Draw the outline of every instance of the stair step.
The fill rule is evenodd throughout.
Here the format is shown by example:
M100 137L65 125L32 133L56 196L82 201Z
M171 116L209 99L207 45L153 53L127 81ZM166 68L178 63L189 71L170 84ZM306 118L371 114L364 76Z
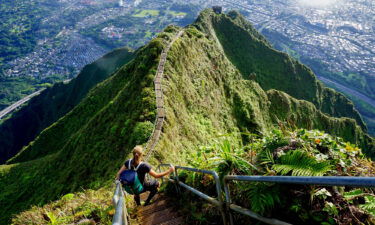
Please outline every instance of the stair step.
M157 194L152 198L152 202L154 202L154 203L158 201L158 200L162 200L166 199L166 196L162 194ZM142 193L140 196L141 201L146 201L148 197L149 193L150 192L144 192L146 193Z
M170 207L170 203L166 200L159 200L161 201L157 201L157 202L147 206L140 208L138 212L142 214L144 216L154 213L158 211L160 211Z
M184 217L178 217L174 218L168 221L160 223L161 224L156 224L159 225L182 225L186 224Z
M173 207L170 207L165 209L154 213L149 215L149 216L141 218L142 224L147 225L153 225L163 223L171 220L179 216L178 214Z

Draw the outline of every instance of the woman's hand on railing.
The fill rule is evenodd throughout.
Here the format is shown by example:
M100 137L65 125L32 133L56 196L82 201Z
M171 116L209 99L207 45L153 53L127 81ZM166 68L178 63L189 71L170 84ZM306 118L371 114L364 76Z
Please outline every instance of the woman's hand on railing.
M175 171L175 167L172 165L171 164L169 171L169 173L173 173Z

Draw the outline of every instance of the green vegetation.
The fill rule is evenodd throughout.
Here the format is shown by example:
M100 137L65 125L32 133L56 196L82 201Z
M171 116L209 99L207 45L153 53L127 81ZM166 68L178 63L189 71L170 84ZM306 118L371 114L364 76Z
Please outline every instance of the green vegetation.
M133 17L139 17L141 18L151 16L158 16L159 14L159 10L136 10L134 15L133 13Z
M39 83L41 82L36 79L31 77L0 77L0 110L4 109L8 106L26 96L36 91L37 91L37 87Z
M12 220L12 224L17 225L30 225L34 224L45 225L54 225L78 223L81 224L94 224L98 223L103 224L110 224L115 211L111 201L113 194L112 188L102 188L96 191L92 190L88 190L76 193L75 194L71 193L62 196L60 200L47 204L42 207L33 207L29 210L19 214Z
M2 34L0 38L0 67L3 67L3 63L11 60L22 54L30 52L36 44L38 36L36 34L38 24L41 20L41 15L48 14L48 10L44 7L39 7L48 1L47 0L35 1L36 0L28 1L16 0L14 1L3 1L0 7L0 18L2 22L0 29Z
M375 84L373 79L367 77L366 75L349 72L345 72L335 73L328 71L327 66L321 62L310 58L304 58L294 52L291 48L294 45L289 40L278 33L270 30L265 30L263 33L267 35L270 39L270 41L274 43L276 48L288 53L290 55L313 68L316 73L321 76L329 79L346 86L359 92L371 98L375 98L375 94L373 88ZM358 97L354 96L349 93L343 92L350 100L354 102L355 107L361 115L368 128L368 133L375 136L375 121L371 118L375 118L375 109L370 105L364 102L360 99ZM336 88L333 85L332 88ZM282 42L283 44L278 44Z
M98 85L70 112L46 129L14 158L13 162L24 159L30 161L0 167L0 187L2 191L0 198L1 205L0 214L0 221L9 221L12 214L28 209L32 205L43 205L68 193L73 193L83 188L97 189L113 181L114 172L116 171L135 144L145 143L147 139L139 140L139 133L143 131L148 132L147 126L137 126L138 123L149 121L153 122L155 118L155 107L153 85L153 80L161 50L164 44L164 39L168 39L168 34L163 34L152 41L146 46L137 51L134 60L121 68L111 77ZM149 133L144 135L148 138Z
M99 59L93 63L84 67L79 75L67 84L58 83L42 92L40 95L32 99L28 105L15 112L12 117L4 121L0 126L0 163L3 163L16 154L31 141L35 139L40 132L62 117L77 105L86 95L92 87L106 79L116 71L123 65L130 61L133 57L133 53L124 48L115 50ZM29 155L23 160L30 160Z
M280 130L274 130L262 138L255 134L248 134L252 140L248 145L234 147L226 137L216 138L213 144L197 148L195 152L188 157L188 165L216 171L222 180L224 175L230 174L239 175L269 175L318 176L326 175L331 176L366 176L375 172L375 163L365 158L361 150L356 146L317 130L310 131L303 129L292 131L284 128ZM315 186L278 184L255 182L250 183L240 182L234 182L229 185L235 203L267 217L272 217L297 224L340 224L344 223L357 224L361 222L365 224L371 224L375 222L374 205L375 201L373 191L368 189L338 188ZM179 179L212 196L216 195L214 180L209 176L195 173L183 172ZM198 221L206 221L220 220L220 216L216 211L207 209L191 200L192 195L188 194L182 201L186 210L193 210L193 218ZM250 224L252 220L234 213L236 224ZM197 212L202 212L198 217Z
M161 137L151 160L153 166L163 161L183 165L189 164L201 168L214 168L221 174L256 174L273 175L278 174L345 175L362 176L374 173L374 163L366 158L356 144L369 156L374 153L374 142L357 123L357 115L346 98L320 84L310 70L283 54L272 49L263 37L236 13L218 15L207 9L199 17L196 23L184 29L184 33L174 44L169 51L165 65L163 84L166 119ZM114 175L135 144L144 144L152 131L152 125L155 118L155 98L153 81L162 49L179 30L175 26L169 26L152 41L137 51L133 60L121 68L113 75L93 88L85 98L63 117L41 132L39 136L11 160L15 164L0 166L0 199L0 217L1 221L9 221L12 216L35 205L41 206L64 195L84 189L97 189L108 186L113 180ZM238 185L235 201L260 213L270 210L278 216L277 212L286 212L278 218L294 215L290 210L297 211L301 221L327 222L328 215L338 221L355 219L345 208L335 207L341 204L333 190L317 190L317 196L327 195L323 201L317 197L310 206L311 190L306 187L287 187L259 184L249 187ZM205 187L209 193L212 189L212 180L206 177L200 182L186 174L186 180ZM317 131L298 130L294 132L288 131L287 127L306 127L310 129L318 128L334 136ZM279 84L272 82L278 77L285 77L281 84L286 85L288 94L276 89ZM368 213L354 211L355 216L363 221L369 220ZM333 118L334 113L349 115L353 118ZM330 116L321 111L324 106L332 110ZM204 221L205 210L195 216ZM251 64L245 65L246 56L253 60ZM219 136L225 136L226 141L217 143ZM292 196L295 201L285 202L287 196ZM303 160L308 166L295 160ZM371 203L365 207L371 209ZM342 135L342 139L334 137ZM252 79L246 79L251 74ZM241 50L255 50L250 52Z
M169 11L168 12L168 13L175 17L178 16L185 16L188 14L185 12L178 12L171 10Z
M66 10L62 11L58 20L52 18L56 14L62 9L59 7L68 7L64 4L57 1L43 0L32 0L28 1L16 0L11 1L7 0L0 5L0 18L2 22L0 26L0 30L2 34L0 38L0 68L3 69L4 63L21 56L32 51L36 45L38 40L53 37L64 27L72 26L85 17L95 12L99 9L113 4L114 3L109 3L90 5L86 5L79 10ZM46 19L49 21L44 21Z
M344 96L328 88L324 87L322 83L318 81L311 70L286 54L272 49L268 43L251 25L244 17L237 12L229 12L227 16L219 16L219 15L208 17L203 14L197 19L200 21L209 21L213 26L200 28L206 30L219 39L228 58L239 70L245 79L248 79L249 74L256 73L256 80L264 90L275 89L286 92L294 98L301 99L314 103L319 110L332 116L339 117L348 117L356 119L357 123L364 129L366 129L363 121L351 102ZM306 88L306 83L310 84Z
M274 123L278 124L282 121L287 121L291 127L300 128L313 129L313 128L327 131L329 133L334 134L345 139L346 140L355 143L365 150L368 156L374 157L375 148L373 139L368 135L363 133L362 129L355 123L354 119L346 118L334 118L330 117L318 110L316 108L312 103L302 100L297 100L292 98L287 94L280 91L270 90L267 93L271 104L270 109Z
M363 119L366 124L368 129L368 133L373 136L375 135L375 107L374 107L366 102L355 96L347 93L343 93L349 98L352 100L356 108L360 113Z

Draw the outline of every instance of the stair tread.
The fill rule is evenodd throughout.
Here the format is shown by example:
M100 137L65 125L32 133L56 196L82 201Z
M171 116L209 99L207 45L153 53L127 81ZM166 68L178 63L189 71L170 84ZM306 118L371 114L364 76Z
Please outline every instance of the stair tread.
M173 206L167 205L165 205L161 207L156 207L151 209L153 210L146 211L142 211L141 215L141 219L142 218L144 219L153 215L175 211L175 208Z
M171 220L179 216L178 211L177 213L173 207L171 207L166 209L165 209L149 215L149 216L141 218L142 224L148 224L152 225L166 222Z
M166 198L165 195L157 193L157 194L151 199L155 201L164 199ZM141 201L144 201L148 198L149 192L145 192L141 194L140 193L140 197Z
M163 201L159 201L156 203L140 208L138 212L141 213L143 214L141 215L146 215L160 211L170 207L172 205L167 201L161 200Z
M177 217L167 221L163 222L159 224L156 225L181 225L186 224L185 221L184 217L180 216L181 217Z

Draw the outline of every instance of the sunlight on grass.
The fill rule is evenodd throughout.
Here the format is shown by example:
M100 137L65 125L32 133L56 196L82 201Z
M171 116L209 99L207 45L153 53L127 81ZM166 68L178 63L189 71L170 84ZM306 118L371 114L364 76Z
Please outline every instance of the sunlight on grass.
M138 14L134 14L133 17L143 18L149 16L158 16L159 14L159 10L143 10L139 12L136 13Z

